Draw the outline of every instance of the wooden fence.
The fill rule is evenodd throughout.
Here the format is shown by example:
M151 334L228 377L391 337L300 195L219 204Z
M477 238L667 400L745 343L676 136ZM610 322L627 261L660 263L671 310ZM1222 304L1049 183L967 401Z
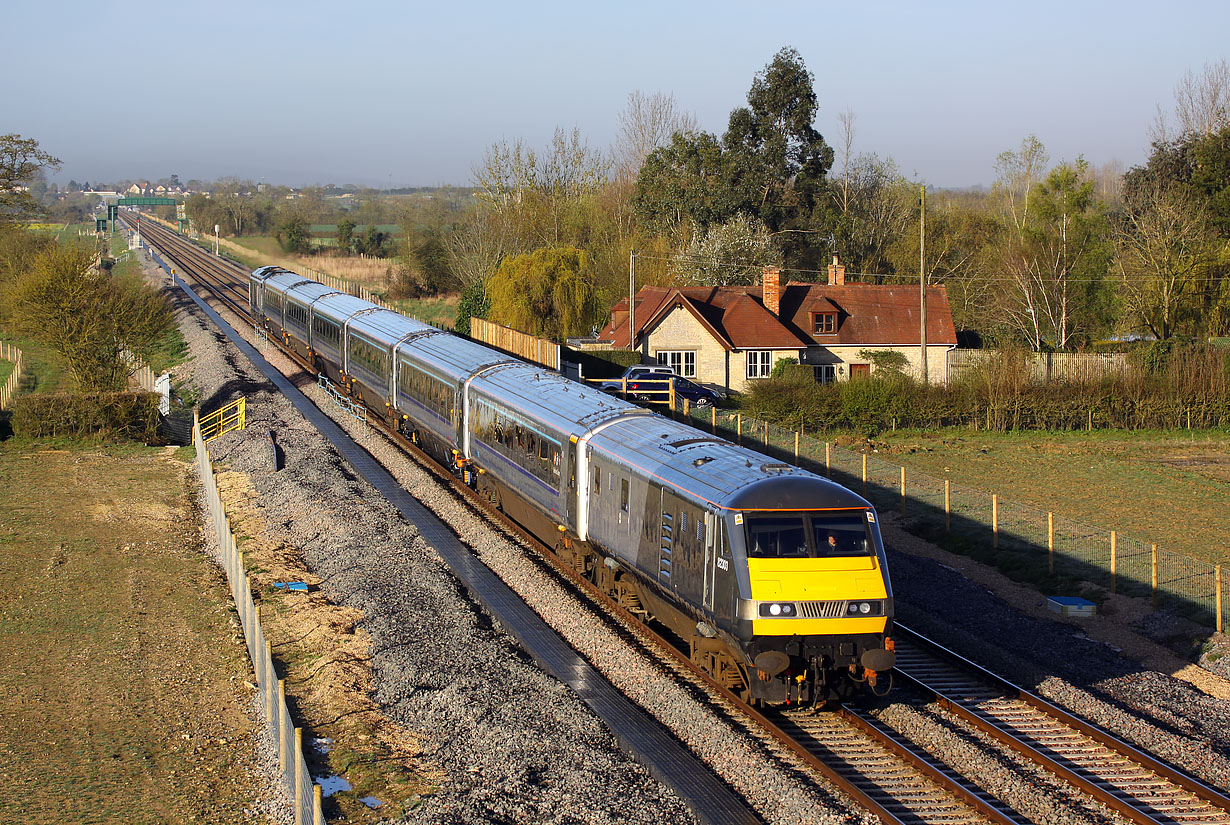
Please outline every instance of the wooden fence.
M1029 353L1025 355L1031 378L1036 381L1063 380L1087 381L1123 374L1127 368L1127 356L1122 353L1075 353L1058 352L1054 353ZM959 379L963 373L975 368L999 354L993 350L954 349L948 352L948 373L950 382Z
M14 363L14 369L2 387L0 385L0 409L7 409L12 398L15 394L20 381L24 363L23 353L18 349L4 342L0 342L0 359Z
M479 318L471 318L471 337L475 340L479 341L533 363L558 371L561 363L561 345Z
M295 726L286 702L284 680L279 679L269 643L263 632L260 613L252 597L251 580L246 571L243 552L239 551L217 488L212 463L200 431L199 421L194 420L193 439L197 454L197 468L204 487L220 552L253 667L267 724L276 742L285 789L292 801L295 825L324 825L321 807L321 786L312 782L302 750L302 728Z

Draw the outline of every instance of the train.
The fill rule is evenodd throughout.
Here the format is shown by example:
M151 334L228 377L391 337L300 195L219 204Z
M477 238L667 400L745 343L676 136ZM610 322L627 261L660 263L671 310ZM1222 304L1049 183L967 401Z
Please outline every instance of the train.
M755 705L823 704L884 683L895 661L892 639L893 597L876 511L867 500L831 481L539 367L280 268L266 265L251 272L248 299L255 324L289 353L448 469L494 506L535 535L561 559L638 618L667 628L709 676Z

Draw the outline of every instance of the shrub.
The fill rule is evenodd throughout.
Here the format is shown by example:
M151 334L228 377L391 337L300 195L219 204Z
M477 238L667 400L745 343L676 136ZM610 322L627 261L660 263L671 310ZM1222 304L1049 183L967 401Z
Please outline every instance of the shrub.
M136 392L110 392L106 393L22 395L15 399L12 414L12 426L15 434L32 438L64 436L75 437L90 436L115 437L152 444L163 442L158 432L160 420L158 408L160 396L154 393Z

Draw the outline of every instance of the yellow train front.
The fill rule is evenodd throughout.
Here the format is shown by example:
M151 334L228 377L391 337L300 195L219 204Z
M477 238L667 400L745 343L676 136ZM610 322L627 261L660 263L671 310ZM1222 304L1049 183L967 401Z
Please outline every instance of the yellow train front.
M889 638L893 613L892 593L877 520L872 506L847 490L820 479L794 477L742 490L731 503L730 532L733 554L747 565L746 591L736 600L738 616L731 629L750 664L750 696L770 704L816 702L847 697L863 686L880 691L888 689L885 675L893 666L895 658ZM788 509L792 499L799 509Z

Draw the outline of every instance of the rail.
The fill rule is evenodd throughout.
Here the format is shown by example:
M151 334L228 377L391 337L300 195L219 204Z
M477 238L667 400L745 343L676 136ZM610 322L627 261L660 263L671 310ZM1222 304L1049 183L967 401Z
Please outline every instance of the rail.
M212 462L201 429L200 419L195 419L193 429L193 443L196 449L198 471L204 487L216 538L262 699L267 724L277 744L279 764L286 790L293 803L295 825L325 825L321 805L321 786L312 782L302 750L302 728L295 726L286 703L284 680L279 679L271 653L271 646L264 634L258 609L252 597L250 578L246 575L243 553L239 551L216 485Z

